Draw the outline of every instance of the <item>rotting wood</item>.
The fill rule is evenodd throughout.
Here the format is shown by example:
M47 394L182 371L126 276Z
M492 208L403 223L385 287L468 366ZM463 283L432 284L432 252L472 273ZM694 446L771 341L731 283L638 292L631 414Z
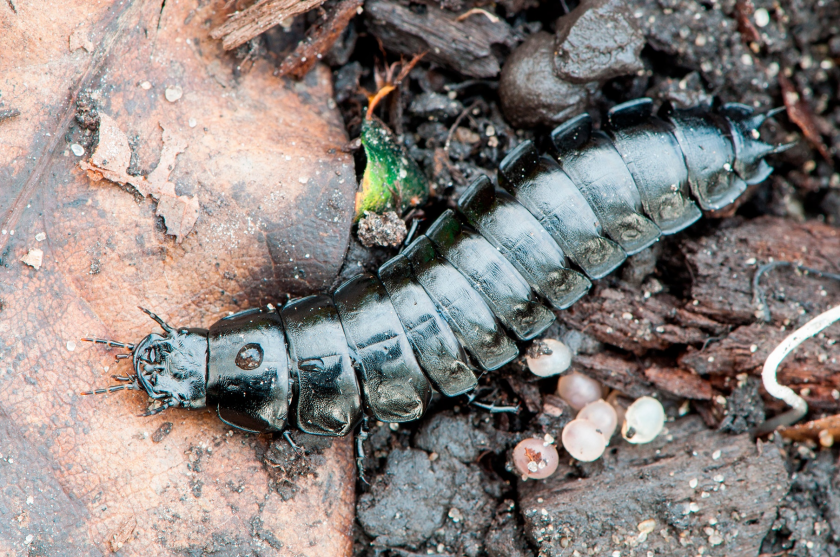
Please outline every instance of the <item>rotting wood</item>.
M638 292L623 284L597 290L559 315L562 324L632 353L640 358L625 357L610 351L595 355L578 355L574 361L578 370L633 397L651 393L655 387L676 396L708 400L716 392L729 393L740 374L759 376L766 357L791 331L815 315L836 304L840 295L839 281L788 267L778 267L764 273L760 282L773 323L762 323L764 312L758 308L752 282L758 269L768 261L784 261L836 274L840 257L840 231L817 221L803 224L766 216L749 222L728 221L710 236L682 241L691 282L691 303L684 303L652 282L644 284ZM840 344L832 332L840 329L838 324L823 335L804 344L779 369L779 383L795 387L813 410L840 411ZM680 350L676 366L658 357L676 347ZM779 409L782 405L764 393L768 408Z
M503 20L493 22L484 17L471 17L462 21L457 20L458 16L445 10L429 8L423 13L418 13L401 4L384 0L375 0L367 3L366 8L368 28L373 35L380 39L388 51L408 55L428 50L427 60L459 71L466 75L481 78L497 76L500 71L500 64L494 52L494 46L512 48L519 41L510 26Z
M688 344L701 343L711 336L720 334L726 330L725 325L683 309L676 298L667 294L653 295L614 288L603 288L581 300L560 315L562 322L572 328L586 332L602 342L608 343L640 356L651 350L664 350L675 344Z
M584 554L596 547L598 555L632 554L689 555L687 548L707 547L709 555L745 556L758 554L763 540L775 521L779 502L788 491L789 479L779 449L770 443L757 446L748 434L723 438L716 432L708 430L696 415L668 424L668 433L648 444L631 446L617 442L600 462L587 465L583 478L575 467L562 465L555 475L540 482L519 483L520 504L527 532L542 555L561 555Z
M835 415L818 419L805 423L779 429L779 434L784 438L799 442L808 440L817 441L824 445L832 446L835 440L840 440L840 415Z
M211 31L210 36L215 39L222 39L224 50L231 50L243 44L288 18L305 13L323 4L325 0L262 0L240 12L236 12L223 24Z
M698 400L708 400L712 398L714 392L709 382L693 373L676 368L666 368L654 365L646 368L644 374L657 388L682 398Z
M636 359L620 356L610 351L603 351L593 355L577 355L574 360L574 368L595 379L607 386L632 397L650 396L654 391Z
M301 80L321 58L326 54L339 38L363 4L363 0L343 0L325 16L323 23L312 26L307 32L307 37L297 45L294 51L285 58L276 72L278 76L290 75Z

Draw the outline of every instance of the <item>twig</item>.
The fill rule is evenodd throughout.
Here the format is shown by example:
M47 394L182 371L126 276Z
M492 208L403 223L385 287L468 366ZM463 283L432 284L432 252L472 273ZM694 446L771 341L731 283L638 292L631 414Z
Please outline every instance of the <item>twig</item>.
M794 423L803 417L808 412L808 405L805 400L789 387L780 385L777 380L777 369L786 356L792 352L803 342L819 333L834 323L840 320L840 305L835 307L817 316L784 339L771 353L765 362L762 373L762 378L765 389L772 396L783 401L790 406L790 410L764 422L752 431L756 437L774 431L777 427Z
M763 314L763 321L769 323L771 320L771 313L767 304L765 294L759 283L762 276L771 270L781 267L792 267L795 269L813 274L819 277L840 281L840 274L831 273L807 267L787 261L776 261L760 266L756 271L752 281L753 303Z
M811 144L829 164L832 164L831 155L821 136L822 134L817 125L810 106L801 96L791 81L785 76L782 71L778 75L779 84L782 90L784 103L789 117L802 131L805 137Z
M475 101L469 106L462 111L456 119L452 126L450 127L444 147L445 152L449 155L450 144L454 133L460 123L465 116L469 114L469 112L479 104L480 99Z
M417 63L428 53L424 51L425 52L415 55L413 59L407 64L403 64L400 72L394 80L393 76L393 72L398 64L394 63L386 72L386 84L379 89L370 99L368 108L366 114L366 118L369 119L373 117L373 111L377 105L383 98L396 89L407 76Z

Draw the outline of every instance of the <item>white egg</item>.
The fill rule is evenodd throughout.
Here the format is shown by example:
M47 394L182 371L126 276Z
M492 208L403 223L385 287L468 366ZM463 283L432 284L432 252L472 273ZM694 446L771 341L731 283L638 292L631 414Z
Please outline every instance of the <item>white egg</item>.
M561 377L558 382L557 391L557 395L569 404L573 409L578 410L582 409L586 404L602 398L602 389L600 383L595 380L577 372L573 372Z
M606 439L598 429L594 423L588 420L580 419L575 419L567 424L564 428L561 435L562 443L567 452L574 458L581 461L588 462L596 460L602 456L607 445Z
M598 400L588 404L580 410L576 419L584 419L593 423L596 427L604 436L608 443L614 433L617 426L617 414L613 406L603 400Z
M641 397L627 408L621 434L628 442L636 444L648 443L657 437L663 428L666 416L663 407L659 401L651 397Z
M526 356L526 362L529 370L536 375L542 377L547 377L560 374L566 371L571 366L572 356L571 350L563 343L554 339L543 339L542 342L551 353L549 354L540 354L536 357Z

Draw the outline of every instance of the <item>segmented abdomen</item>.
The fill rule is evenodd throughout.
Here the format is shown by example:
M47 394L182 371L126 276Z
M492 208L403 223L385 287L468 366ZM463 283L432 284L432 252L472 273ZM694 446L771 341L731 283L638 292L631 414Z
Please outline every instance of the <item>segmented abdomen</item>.
M552 153L541 156L529 140L521 144L500 163L498 191L485 176L476 180L460 198L457 212L448 210L400 254L381 266L376 277L358 276L345 283L329 297L315 296L291 302L281 310L290 356L297 427L314 434L345 435L361 418L363 402L376 419L392 422L415 420L425 412L433 387L448 396L464 393L476 386L475 368L494 370L518 356L517 341L532 339L554 322L553 311L567 308L587 292L593 280L609 274L629 256L655 243L660 235L677 233L701 217L701 210L717 210L733 202L749 185L764 180L772 170L762 158L780 148L759 141L757 129L766 117L742 105L726 105L716 112L666 110L655 117L650 99L640 99L614 107L603 132L594 130L586 113L555 129L552 135Z

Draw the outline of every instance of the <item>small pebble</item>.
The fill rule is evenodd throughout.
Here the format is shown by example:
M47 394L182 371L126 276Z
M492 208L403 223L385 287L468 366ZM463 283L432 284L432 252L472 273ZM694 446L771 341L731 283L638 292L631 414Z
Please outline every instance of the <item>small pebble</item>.
M73 154L79 157L83 156L85 153L85 148L78 144L73 143L70 147Z
M71 340L72 341L68 341L66 345L68 351L72 351L71 352L75 350L76 346L75 342Z
M165 90L165 97L167 101L171 102L175 102L179 100L183 95L183 91L181 87L176 85L177 86L167 87Z
M635 444L647 443L656 438L663 428L666 416L663 407L659 401L651 397L641 397L628 407L622 429L622 436L629 442Z
M41 233L37 233L35 237L36 241L41 242L45 240L46 238L46 234L42 232Z
M721 456L721 450L717 450L713 453L712 458L714 460L718 460Z
M559 463L559 455L554 445L545 443L542 439L534 438L529 438L522 441L516 445L513 451L513 461L516 468L520 475L525 479L543 479L549 476L555 472Z
M757 27L762 28L767 26L770 22L770 16L768 11L764 8L760 8L755 11L754 16L754 20Z
M151 89L152 86L150 82L148 81L143 81L140 85L141 88L145 90L147 90Z
M529 369L533 374L542 377L547 377L560 374L566 371L571 366L572 356L571 350L563 343L554 339L544 339L535 343L536 353L533 357L530 355L526 356L526 362Z
M191 118L188 120L188 124L190 128L195 128L197 124L197 122L195 118Z
M642 533L649 533L653 532L656 526L656 521L653 519L647 519L638 524L637 529Z

